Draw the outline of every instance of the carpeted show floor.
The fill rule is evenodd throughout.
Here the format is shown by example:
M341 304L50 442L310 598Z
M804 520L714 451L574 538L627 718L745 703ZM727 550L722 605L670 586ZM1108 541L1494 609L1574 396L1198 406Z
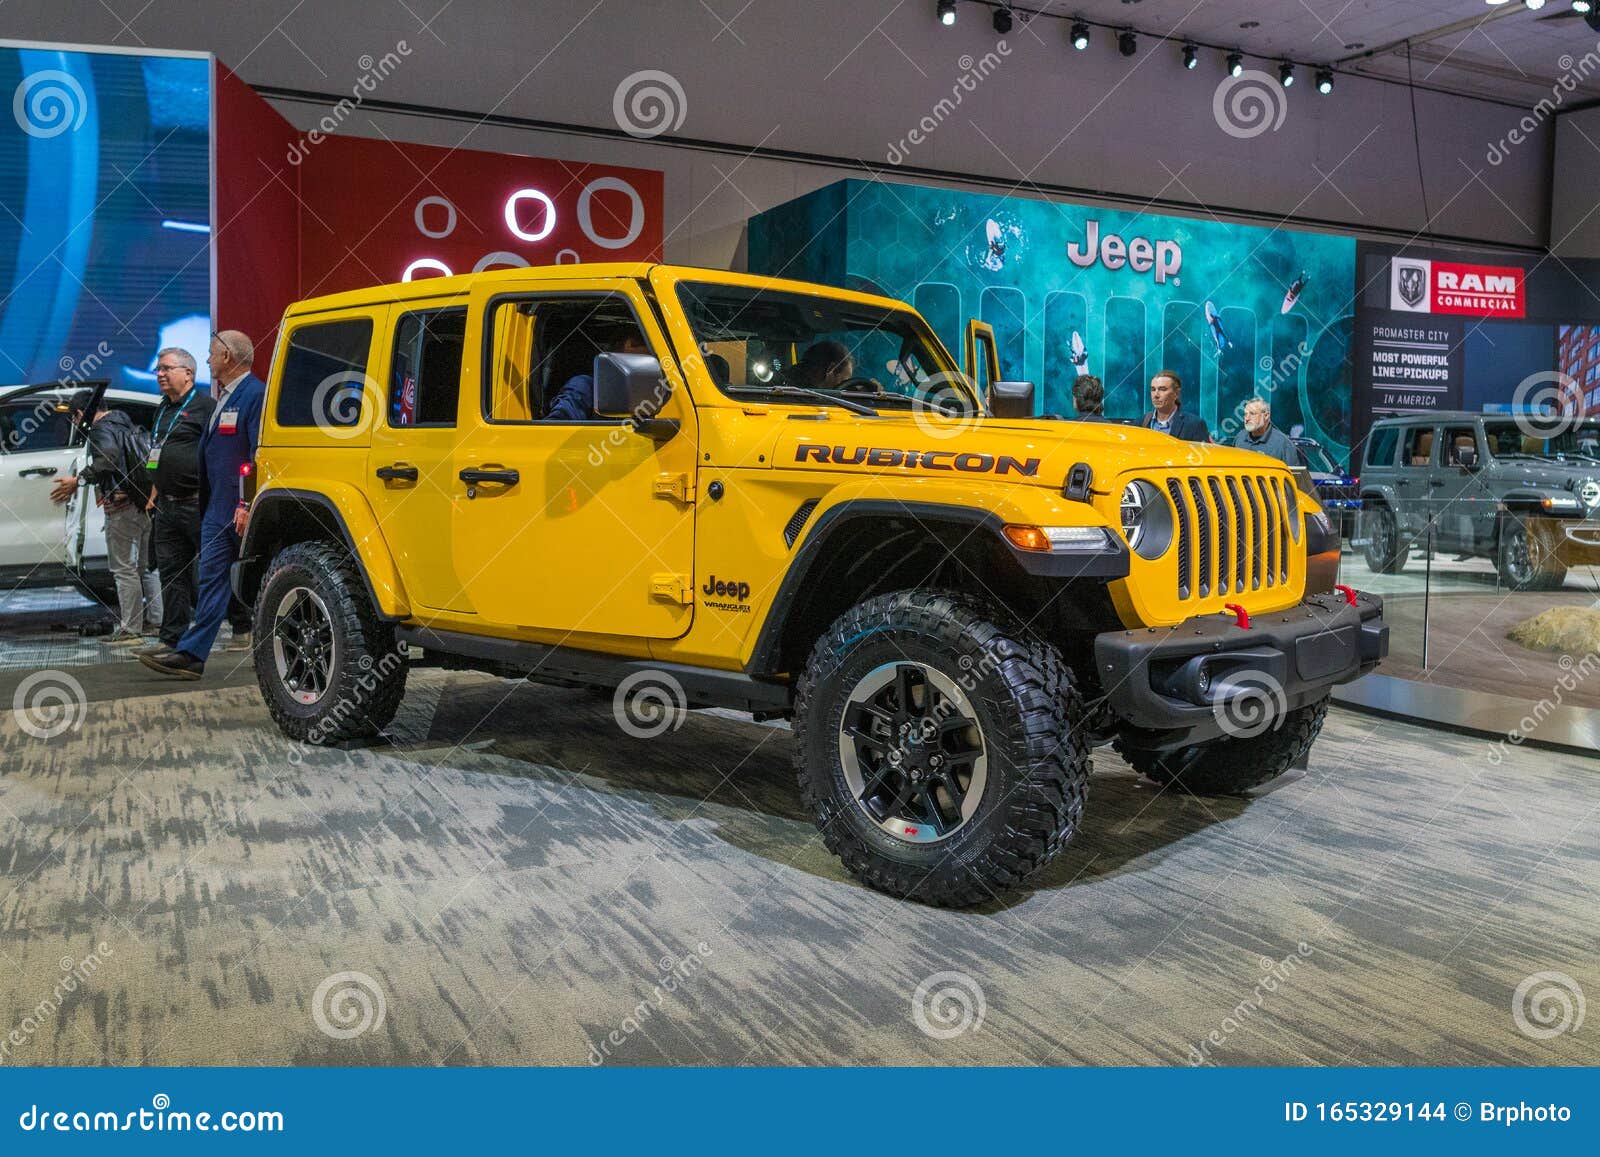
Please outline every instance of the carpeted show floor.
M700 712L655 740L623 735L605 697L432 671L416 671L391 745L354 751L296 749L272 727L245 670L170 689L127 662L71 669L87 700L60 735L29 736L10 707L22 674L7 674L0 727L0 1064L1187 1064L1600 1064L1600 1015L1582 1023L1583 995L1600 996L1594 918L1600 894L1600 763L1509 747L1497 765L1484 742L1335 711L1309 766L1252 798L1197 800L1159 791L1101 750L1084 831L1038 887L987 909L952 913L892 901L848 879L801 812L788 764L788 731Z

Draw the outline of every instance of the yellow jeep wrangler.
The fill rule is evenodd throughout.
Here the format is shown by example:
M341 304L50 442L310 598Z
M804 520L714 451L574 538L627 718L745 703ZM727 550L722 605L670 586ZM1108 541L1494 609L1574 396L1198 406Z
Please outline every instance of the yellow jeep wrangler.
M1277 776L1303 756L1323 722L1330 688L1375 666L1387 647L1379 600L1335 585L1339 540L1303 479L1270 458L1114 424L1035 419L1032 386L992 380L978 390L913 309L893 300L809 284L661 265L592 265L502 270L373 288L298 303L287 312L273 363L249 522L233 583L255 610L256 674L272 717L292 739L329 744L377 734L394 717L411 663L431 662L552 683L614 689L617 721L632 736L660 734L683 710L716 705L792 721L798 786L829 847L869 886L953 906L986 900L1040 872L1081 825L1093 746L1109 742L1141 773L1192 792L1239 792Z

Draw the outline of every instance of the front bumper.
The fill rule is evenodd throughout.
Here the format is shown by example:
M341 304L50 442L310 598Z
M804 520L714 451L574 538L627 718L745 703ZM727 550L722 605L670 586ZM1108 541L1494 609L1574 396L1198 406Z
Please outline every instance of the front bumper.
M1096 637L1094 650L1101 686L1130 746L1162 753L1229 735L1229 721L1249 712L1238 706L1247 698L1277 714L1319 699L1334 685L1348 682L1373 669L1388 652L1388 629L1382 618L1382 599L1359 592L1354 606L1336 592L1310 596L1297 607L1252 618L1249 629L1237 626L1231 613L1196 616L1174 627L1105 632Z

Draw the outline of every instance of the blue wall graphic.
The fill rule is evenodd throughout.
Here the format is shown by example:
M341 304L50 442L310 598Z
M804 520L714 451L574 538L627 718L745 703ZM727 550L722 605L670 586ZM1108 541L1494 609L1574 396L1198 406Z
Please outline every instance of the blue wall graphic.
M1071 387L1078 372L1095 373L1106 382L1108 415L1134 418L1147 407L1148 379L1160 368L1175 370L1184 382L1184 405L1199 412L1218 436L1239 429L1239 406L1254 393L1271 398L1274 422L1286 429L1301 427L1342 460L1350 444L1352 304L1356 245L1352 238L879 182L847 179L762 213L749 225L749 270L878 292L914 303L952 351L960 352L966 319L976 316L996 327L1003 377L1038 382L1041 413L1072 414Z

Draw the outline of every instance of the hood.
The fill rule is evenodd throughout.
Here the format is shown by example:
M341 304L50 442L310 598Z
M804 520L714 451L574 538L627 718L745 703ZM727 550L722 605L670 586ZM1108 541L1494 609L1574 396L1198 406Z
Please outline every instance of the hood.
M770 465L787 469L928 476L951 474L974 480L984 476L1007 482L1026 481L1060 491L1073 464L1086 461L1094 468L1094 490L1108 493L1109 480L1128 472L1202 468L1252 470L1283 470L1282 463L1257 453L1222 446L1193 443L1138 427L1060 420L977 419L957 422L899 414L875 419L830 409L822 419L806 414L778 421L767 459Z
M1562 461L1537 462L1517 460L1496 459L1492 467L1494 477L1502 481L1537 488L1577 491L1588 479L1600 480L1600 464Z

